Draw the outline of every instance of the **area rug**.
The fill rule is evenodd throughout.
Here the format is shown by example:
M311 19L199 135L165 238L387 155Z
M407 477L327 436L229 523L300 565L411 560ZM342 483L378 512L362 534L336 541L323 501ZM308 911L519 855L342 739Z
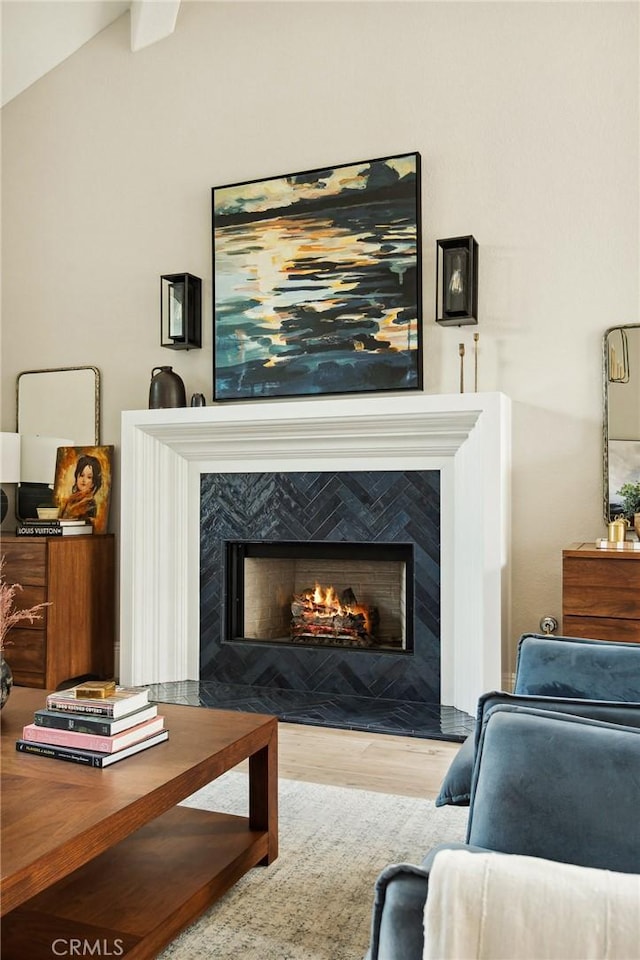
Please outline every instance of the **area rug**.
M279 856L271 866L252 869L229 892L158 955L163 960L309 960L362 960L368 948L374 880L386 864L403 861L418 863L435 843L450 840L464 840L468 809L449 807L436 809L433 801L281 779L279 783ZM248 816L248 775L232 771L184 801L187 805Z

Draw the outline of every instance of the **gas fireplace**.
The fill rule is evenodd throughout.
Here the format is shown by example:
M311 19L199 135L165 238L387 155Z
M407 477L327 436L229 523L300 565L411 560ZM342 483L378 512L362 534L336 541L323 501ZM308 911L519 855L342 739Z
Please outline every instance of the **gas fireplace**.
M259 641L269 643L412 652L413 646L413 544L394 543L230 541L226 543L225 586L226 640L230 642Z

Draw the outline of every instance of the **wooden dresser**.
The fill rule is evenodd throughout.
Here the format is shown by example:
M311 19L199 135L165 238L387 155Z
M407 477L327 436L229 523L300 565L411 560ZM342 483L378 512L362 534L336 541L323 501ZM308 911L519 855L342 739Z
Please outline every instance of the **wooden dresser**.
M597 549L593 543L578 543L562 551L562 635L616 641L640 642L640 550Z
M23 589L16 592L15 605L23 609L48 600L51 605L41 610L42 618L30 623L25 619L10 631L4 655L11 668L15 685L54 689L63 681L86 675L106 679L114 676L115 612L115 540L113 535L69 536L25 539L3 534L0 547L5 560L4 573L7 582L21 584Z

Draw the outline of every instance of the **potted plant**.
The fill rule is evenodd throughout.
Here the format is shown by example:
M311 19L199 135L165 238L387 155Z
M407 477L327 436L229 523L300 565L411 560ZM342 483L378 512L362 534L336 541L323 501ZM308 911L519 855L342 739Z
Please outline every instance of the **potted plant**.
M633 526L640 537L640 481L624 483L617 493L621 496L622 500L624 515Z
M4 575L4 557L0 557L0 710L4 705L10 693L13 680L11 670L4 657L5 647L11 643L7 638L10 629L18 623L24 620L31 622L43 616L37 611L50 604L46 602L37 604L27 609L20 609L15 606L15 597L17 592L23 588L20 584L8 584Z

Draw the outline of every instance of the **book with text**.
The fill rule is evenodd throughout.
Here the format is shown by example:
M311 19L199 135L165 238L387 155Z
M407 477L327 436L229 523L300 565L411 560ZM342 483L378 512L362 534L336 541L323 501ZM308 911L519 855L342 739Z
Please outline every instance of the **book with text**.
M164 719L161 715L112 736L103 736L75 731L45 728L32 723L23 727L22 740L57 746L73 747L97 752L114 753L143 740L161 731L164 726Z
M88 525L88 521L80 519L61 519L55 518L48 520L30 518L26 518L21 521L21 525L39 527L48 526L53 526L57 527L70 526Z
M112 754L70 747L56 746L20 739L16 741L16 751L72 762L94 767L105 767L168 740L169 731L165 729L155 735Z
M26 524L21 524L16 527L16 536L23 537L51 537L77 535L89 535L93 533L93 529L92 525L88 523L66 526L58 526L47 523L42 525Z
M158 708L154 703L149 705L117 719L105 717L46 709L37 709L34 714L34 721L37 726L53 729L74 731L102 736L111 736L151 719L157 716Z
M148 689L124 688L116 688L116 692L109 697L92 699L75 697L75 686L68 689L48 694L46 701L46 708L53 710L87 714L115 718L130 714L148 704Z

